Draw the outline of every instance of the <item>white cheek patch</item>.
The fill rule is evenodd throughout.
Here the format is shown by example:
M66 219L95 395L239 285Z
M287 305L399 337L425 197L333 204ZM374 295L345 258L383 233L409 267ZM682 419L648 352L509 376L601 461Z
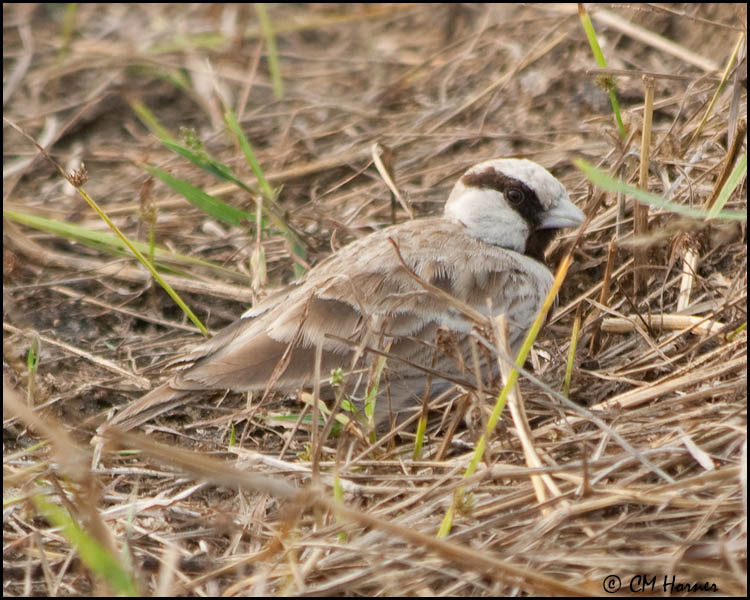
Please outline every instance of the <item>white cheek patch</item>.
M509 206L502 195L497 190L468 188L460 184L451 195L445 209L445 216L450 220L464 225L469 235L490 244L518 252L524 253L529 232L528 225L521 215Z

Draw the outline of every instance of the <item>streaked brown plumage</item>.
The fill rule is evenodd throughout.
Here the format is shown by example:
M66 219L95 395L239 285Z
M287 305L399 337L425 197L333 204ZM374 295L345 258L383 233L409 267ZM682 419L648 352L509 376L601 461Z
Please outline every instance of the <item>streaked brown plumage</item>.
M489 297L494 314L504 313L509 323L509 340L514 353L552 284L552 274L541 261L552 231L581 223L584 215L571 203L562 185L541 166L526 160L498 159L482 163L467 171L452 190L443 216L410 221L380 230L340 249L312 269L302 280L266 299L212 338L186 354L180 361L184 367L168 381L126 408L109 422L129 429L181 403L200 389L263 390L271 381L275 390L294 391L313 382L316 346L322 346L322 379L336 366L349 370L354 350L360 350L364 367L378 359L367 347L389 352L388 381L392 409L397 412L420 401L425 389L425 369L442 372L454 379L471 382L473 369L461 371L460 364L470 360L472 319L444 294L435 294L428 285L436 287L485 316ZM436 351L435 343L439 328L452 338L457 352ZM356 396L364 394L365 376L357 387L352 374L347 389ZM446 387L445 381L435 377L431 392ZM381 421L387 413L387 404L379 399Z

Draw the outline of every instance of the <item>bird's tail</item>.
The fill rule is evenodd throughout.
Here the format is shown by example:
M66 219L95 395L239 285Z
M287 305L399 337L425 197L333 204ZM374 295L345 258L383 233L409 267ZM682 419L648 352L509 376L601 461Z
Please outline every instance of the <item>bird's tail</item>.
M99 427L98 433L102 433L107 428L115 426L121 430L127 431L136 427L176 406L184 403L185 399L191 392L190 390L178 390L165 383L129 405L111 419Z

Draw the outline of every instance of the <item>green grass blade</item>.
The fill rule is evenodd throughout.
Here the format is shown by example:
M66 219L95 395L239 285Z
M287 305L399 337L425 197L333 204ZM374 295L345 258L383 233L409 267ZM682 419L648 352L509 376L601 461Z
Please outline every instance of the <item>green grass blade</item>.
M256 3L255 8L259 19L261 31L265 41L268 52L268 61L269 71L271 75L273 91L276 99L280 100L283 96L283 86L276 44L275 33L265 4L261 3Z
M134 582L127 570L122 567L116 557L112 556L99 542L77 524L66 511L52 503L40 495L35 495L33 500L39 512L56 527L60 528L65 536L78 553L81 559L91 571L103 579L117 595L135 596L139 594Z
M468 478L475 473L483 457L487 442L490 438L504 409L510 391L518 379L519 373L518 368L513 368L496 399L494 408L486 423L484 431L478 441L471 459L464 473L464 478ZM515 364L522 368L534 342L561 287L571 263L570 255L567 255L560 263L552 286L547 295L544 302L527 334L515 360ZM445 537L450 533L456 509L464 503L465 488L461 487L455 490L451 505L445 514L436 537Z
M184 130L185 141L185 145L163 139L161 141L167 148L187 159L197 166L205 170L219 179L232 182L240 186L249 191L253 191L234 175L230 167L227 165L210 156L205 150L201 142L196 138L194 133L189 130Z
M77 186L76 189L89 205L115 233L144 267L149 271L157 282L182 310L186 315L199 329L203 335L208 335L208 331L205 326L171 286L161 275L154 266L138 249L134 247L132 242L127 238L98 205L85 191L81 186ZM74 185L72 181L68 179L71 184Z
M88 176L84 167L72 175L67 173L47 152L44 148L37 143L34 139L11 123L12 127L29 139L45 157L49 159L65 180L72 185L86 202L127 247L137 259L152 275L156 281L183 311L190 320L196 325L203 335L208 335L208 330L167 281L161 276L152 263L133 244L93 199L86 192L82 187Z
M162 126L156 117L145 104L144 104L139 100L131 100L129 103L132 109L147 128L161 140L170 140L174 141L174 139L168 130Z
M607 66L605 58L597 39L596 33L588 13L581 3L579 6L579 17L596 62L598 66L604 68ZM617 99L613 80L606 79L602 81L609 95L611 104L619 132L623 140L627 137Z
M720 191L715 203L708 212L707 218L711 219L716 218L722 214L722 209L726 204L730 196L746 177L747 163L747 154L745 153L736 163L732 171Z
M50 219L17 211L7 209L2 212L4 217L27 226L75 241L94 249L118 256L132 256L124 242L117 236L107 233L91 230L72 223ZM191 275L174 266L199 266L223 276L227 276L239 281L246 281L246 276L233 270L203 259L173 252L165 248L155 247L154 254L156 265L160 269L186 276ZM143 253L149 252L151 248L149 243L131 241L131 245Z
M732 220L747 220L747 211L739 211L719 210L715 216L711 216L707 211L693 208L665 200L659 196L650 193L630 185L618 179L613 178L603 171L596 168L582 159L576 159L572 162L595 184L602 189L612 192L621 192L629 195L644 203L672 212L697 219L714 218ZM741 170L743 161L738 161L738 166ZM744 163L746 170L746 157ZM732 176L736 175L733 170Z
M225 120L229 128L235 136L254 174L258 180L260 189L266 201L263 205L264 213L283 234L295 255L306 261L306 253L303 243L299 237L282 218L275 213L276 207L276 194L268 182L256 157L251 144L240 127L232 110L228 108L225 113ZM295 276L299 277L304 274L305 270L299 263L295 262Z
M172 176L164 171L149 165L143 165L150 173L162 181L197 207L218 220L232 226L242 226L253 222L255 218L254 214L235 208L221 201L183 180Z

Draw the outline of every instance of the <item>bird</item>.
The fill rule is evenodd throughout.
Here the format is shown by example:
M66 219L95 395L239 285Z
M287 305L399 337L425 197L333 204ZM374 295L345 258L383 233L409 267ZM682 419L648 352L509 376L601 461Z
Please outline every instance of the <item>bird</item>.
M585 214L571 201L563 185L545 167L524 158L494 158L472 166L456 181L440 216L418 218L380 229L340 248L308 271L301 279L272 294L242 314L240 318L172 362L176 371L167 381L123 409L105 424L130 430L207 390L294 392L313 385L317 372L322 382L333 369L340 368L349 373L345 388L351 397L361 399L372 384L374 365L385 355L388 368L382 370L375 416L379 423L422 403L425 393L433 395L456 383L476 388L472 332L478 320L504 313L508 323L508 341L514 356L547 295L555 278L544 262L544 253L558 230L581 225ZM316 368L316 351L320 357L320 366ZM497 363L485 357L482 364Z

